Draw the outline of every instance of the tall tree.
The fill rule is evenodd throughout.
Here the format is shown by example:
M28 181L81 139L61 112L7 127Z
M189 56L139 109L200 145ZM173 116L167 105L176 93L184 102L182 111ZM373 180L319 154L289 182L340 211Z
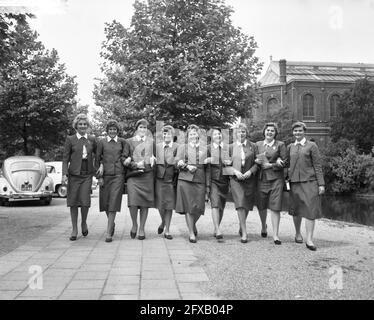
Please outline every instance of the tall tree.
M369 80L367 77L356 81L353 87L349 90L345 91L338 104L338 117L331 123L331 136L334 142L338 141L339 139L344 138L353 141L356 145L359 151L366 153L370 153L374 145L374 82Z
M0 142L9 156L16 153L31 154L37 148L43 151L62 143L69 124L69 114L71 114L76 103L75 99L77 88L74 78L66 74L64 65L60 63L56 49L46 50L41 42L37 40L38 34L31 30L27 22L14 19L9 35L8 41L4 40L10 45L11 49L8 55L6 50L2 51L6 57L5 62L0 65L0 134L2 138ZM0 14L2 22L10 18Z
M231 20L232 8L225 5L223 0L152 0L144 1L136 0L134 6L135 10L130 27L126 28L117 21L106 24L105 32L106 36L101 55L104 59L102 70L105 76L96 86L94 92L96 104L102 107L104 115L114 116L125 121L130 127L141 117L146 117L154 124L156 119L160 121L172 121L176 127L184 129L188 124L195 123L203 127L216 126L226 127L240 116L249 117L251 113L251 107L258 102L254 89L261 66L254 54L257 46L254 38L243 34L239 28L234 27Z

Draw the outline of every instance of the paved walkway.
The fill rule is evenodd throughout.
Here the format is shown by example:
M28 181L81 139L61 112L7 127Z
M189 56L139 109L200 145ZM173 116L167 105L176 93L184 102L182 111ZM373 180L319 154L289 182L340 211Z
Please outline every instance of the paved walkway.
M91 209L88 220L89 234L86 238L81 236L74 242L68 240L71 230L71 226L69 218L41 235L0 258L0 299L74 299L124 299L214 299L218 298L204 295L199 285L209 280L203 269L195 264L196 260L186 236L184 218L176 214L173 220L173 240L167 240L156 233L160 220L156 210L150 210L146 227L147 239L143 241L131 239L129 234L131 224L128 209L123 206L122 213L116 216L116 231L113 243L105 243L106 215ZM92 208L98 208L98 198L93 198ZM37 277L42 270L42 277Z

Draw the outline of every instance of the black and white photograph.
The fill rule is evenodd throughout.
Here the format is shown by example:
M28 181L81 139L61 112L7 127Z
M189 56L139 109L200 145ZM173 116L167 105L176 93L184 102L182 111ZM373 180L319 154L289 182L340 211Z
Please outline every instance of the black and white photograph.
M227 317L240 311L235 301L374 300L374 0L18 0L0 0L0 300L99 300L136 301L135 314L140 316L177 318L182 315L213 315Z

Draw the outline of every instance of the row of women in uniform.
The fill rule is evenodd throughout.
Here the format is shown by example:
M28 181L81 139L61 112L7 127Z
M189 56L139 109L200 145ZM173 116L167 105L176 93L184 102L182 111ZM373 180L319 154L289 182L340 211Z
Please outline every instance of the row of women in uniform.
M267 211L271 214L274 244L281 245L279 234L280 215L285 178L284 172L286 167L290 186L290 213L293 217L295 228L295 243L303 243L301 232L301 220L305 217L306 237L305 242L308 249L315 251L316 247L313 242L315 220L321 217L320 195L324 192L324 181L321 167L319 151L316 144L305 137L306 125L301 122L293 123L292 128L295 141L286 147L282 141L276 140L278 129L276 123L267 123L263 130L264 140L254 143L248 140L248 130L245 124L239 124L234 131L234 142L229 145L224 143L220 128L210 129L211 145L203 144L200 140L201 131L197 125L190 125L187 129L187 142L180 145L174 142L174 128L168 125L162 128L162 142L154 146L152 137L147 136L148 122L143 119L136 123L134 136L126 140L119 137L120 127L116 120L110 120L107 125L107 136L97 142L95 138L86 134L90 124L86 115L80 113L73 122L77 134L67 137L63 160L63 181L68 185L67 204L71 211L72 229L70 240L75 241L78 235L77 220L79 206L81 210L81 221L82 235L87 237L88 231L86 220L90 204L90 191L93 174L103 179L100 188L100 211L106 212L108 219L106 242L111 242L114 234L116 213L121 211L125 174L127 178L128 205L132 221L131 238L146 239L145 226L149 208L155 207L160 211L161 223L156 232L171 240L170 225L173 211L185 215L190 243L196 243L198 234L196 224L199 218L204 215L206 200L210 199L214 229L214 237L222 240L221 222L230 189L238 216L240 241L244 244L248 242L246 222L249 211L252 211L255 204L258 208L262 226L261 237L267 237ZM140 217L138 224L138 212Z

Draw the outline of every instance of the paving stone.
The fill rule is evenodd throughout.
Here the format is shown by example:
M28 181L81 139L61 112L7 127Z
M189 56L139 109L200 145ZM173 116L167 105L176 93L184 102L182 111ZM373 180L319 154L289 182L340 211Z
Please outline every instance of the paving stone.
M79 271L74 275L74 279L77 280L102 280L107 278L109 274L109 271L103 271L99 272L95 271Z
M148 289L148 288L155 289L166 289L171 288L176 289L176 284L175 280L166 280L162 279L162 280L157 279L149 280L145 279L143 280L142 278L141 284L141 288Z
M177 289L167 288L169 289L151 289L153 290L146 289L142 289L140 294L140 298L143 300L162 300L167 299L174 300L178 300L181 298L179 294Z
M16 291L25 289L28 285L28 282L24 280L2 280L0 283L0 291Z
M140 297L136 294L132 294L134 295L103 295L101 298L101 300L136 300Z
M179 282L198 282L209 281L209 279L206 273L182 273L178 274L175 274L176 280Z
M22 292L20 291L0 291L0 300L12 300L16 298L16 296L20 294Z
M103 294L106 295L137 295L139 292L139 285L132 285L114 284L109 284L107 283L104 289Z
M73 280L69 285L67 288L67 290L74 289L92 289L103 288L105 281L104 279L100 280Z
M100 297L101 293L101 289L85 289L83 290L65 290L61 296L60 295L59 300L98 300Z

